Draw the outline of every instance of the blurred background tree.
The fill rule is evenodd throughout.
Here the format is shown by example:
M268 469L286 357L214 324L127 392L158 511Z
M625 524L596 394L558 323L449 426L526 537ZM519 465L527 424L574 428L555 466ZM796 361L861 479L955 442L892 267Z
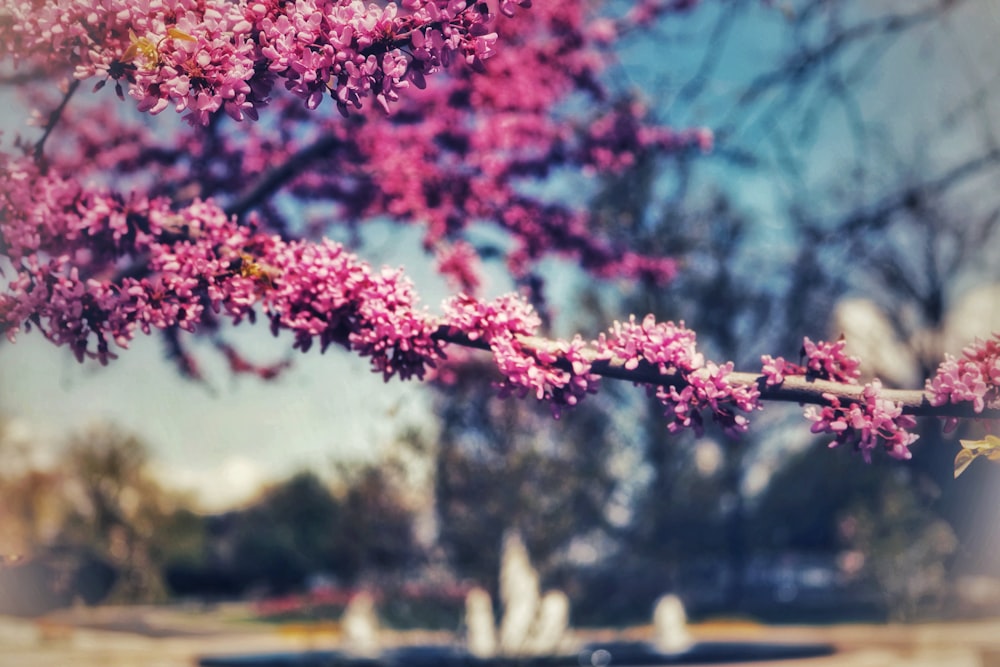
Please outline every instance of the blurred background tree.
M138 437L109 424L96 424L70 437L62 462L67 494L72 502L60 535L62 543L90 550L113 565L118 577L110 598L122 602L152 601L164 599L166 593L161 575L163 535L157 530L172 510L171 498L150 475L148 446Z
M305 591L318 576L344 587L359 586L401 573L419 563L420 554L414 530L416 514L403 495L403 490L390 479L389 465L355 464L340 467L342 480L334 484L311 471L303 471L262 491L258 499L241 509L235 509L202 519L204 534L201 553L173 564L168 570L168 578L175 592L190 595L272 595Z

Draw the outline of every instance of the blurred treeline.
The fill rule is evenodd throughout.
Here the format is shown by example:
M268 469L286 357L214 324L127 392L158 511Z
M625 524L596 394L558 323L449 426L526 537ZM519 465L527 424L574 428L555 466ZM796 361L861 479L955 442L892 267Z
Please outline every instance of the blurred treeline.
M316 577L333 576L337 582L351 586L381 574L402 572L419 558L413 527L415 509L391 465L341 464L334 470L340 482L325 481L308 471L262 489L253 503L216 514L199 513L190 496L162 486L156 479L148 447L139 436L102 423L71 436L53 465L34 465L25 444L4 447L0 479L0 532L7 568L0 570L0 611L34 612L80 600L84 602L156 602L174 598L231 599L301 591Z
M332 464L330 470L299 473L263 488L252 502L220 513L200 513L187 497L159 484L142 438L105 424L72 435L54 465L33 466L27 453L7 445L0 474L0 538L7 562L0 570L0 612L35 614L70 604L250 600L277 619L335 615L357 589L374 591L384 620L392 624L458 628L464 592L475 584L496 591L502 537L511 528L521 532L546 588L558 587L570 594L576 625L646 622L655 598L667 590L680 593L694 616L738 613L773 620L915 617L975 611L960 596L946 567L957 550L954 531L927 508L905 468L882 461L867 467L849 452L812 451L791 458L767 488L745 501L736 524L732 482L723 451L713 439L686 439L641 460L604 406L618 403L613 397L565 415L559 422L525 402L496 399L488 384L458 382L441 393L442 431L432 445L416 431L405 432L379 462Z

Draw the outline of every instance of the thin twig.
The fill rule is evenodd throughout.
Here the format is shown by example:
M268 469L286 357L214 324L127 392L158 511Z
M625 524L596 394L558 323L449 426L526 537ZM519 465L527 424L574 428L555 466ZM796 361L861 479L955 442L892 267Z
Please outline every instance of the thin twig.
M42 68L31 70L23 70L7 73L0 75L0 86L19 86L35 82L48 77L52 76L52 72Z
M61 117L69 101L82 82L75 78L69 85L67 91L58 107L50 113L43 135L35 145L34 154L36 163L41 164L43 159L43 152L45 143Z

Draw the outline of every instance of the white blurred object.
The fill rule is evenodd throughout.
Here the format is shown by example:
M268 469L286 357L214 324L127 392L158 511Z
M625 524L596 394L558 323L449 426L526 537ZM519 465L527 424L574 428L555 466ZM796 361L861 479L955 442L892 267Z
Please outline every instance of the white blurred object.
M963 296L947 314L941 344L941 353L959 354L961 350L976 338L987 339L995 332L1000 333L1000 285L987 285L972 290Z
M505 536L502 550L500 580L500 592L503 609L503 614L499 634L499 649L503 655L520 655L533 625L540 598L538 574L531 565L527 550L519 534L511 531Z
M561 650L569 635L570 601L562 591L550 591L541 597L538 572L532 566L528 552L519 534L511 530L504 538L501 556L500 593L503 610L497 643L490 596L483 589L472 589L466 599L466 620L468 651L476 657L491 657L497 654L508 656L527 656L552 655Z
M846 339L846 348L849 354L859 357L862 361L861 369L866 378L879 377L893 386L914 387L920 380L916 355L908 343L900 340L888 318L877 304L866 298L848 298L840 301L834 309L832 326L834 331L842 333Z
M341 626L345 647L353 654L364 656L374 656L380 651L379 637L379 623L377 618L373 596L367 592L360 592L350 599L341 622Z
M657 650L663 653L672 654L684 652L692 646L694 641L688 629L686 613L682 602L679 597L673 594L665 594L658 599L654 608L653 622L654 630L654 644Z
M523 654L536 656L551 655L558 653L568 633L570 604L567 596L564 592L556 590L547 592L542 598L538 608L532 630L523 648Z
M487 591L479 587L471 589L466 597L465 610L467 637L467 648L470 654L478 658L490 658L496 655L497 643L495 623L491 597Z

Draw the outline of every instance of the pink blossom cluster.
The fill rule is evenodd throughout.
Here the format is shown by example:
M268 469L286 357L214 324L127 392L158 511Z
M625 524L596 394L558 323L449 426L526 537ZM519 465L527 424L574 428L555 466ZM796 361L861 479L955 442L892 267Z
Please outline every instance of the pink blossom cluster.
M514 338L502 336L491 340L491 347L497 367L505 379L500 385L502 395L511 394L522 397L532 393L538 399L550 402L554 416L558 418L563 407L574 407L587 395L597 391L599 376L590 373L591 363L585 354L588 345L578 335L570 341L558 341L541 348L526 349Z
M55 343L72 347L78 358L95 357L105 362L114 356L109 343L125 348L137 332L178 328L193 332L213 313L223 313L236 321L251 316L258 305L270 320L273 332L291 331L295 347L304 351L318 342L322 350L335 343L371 358L372 367L386 377L421 377L443 354L437 333L441 325L488 344L505 379L504 389L523 395L529 391L556 406L573 405L594 388L596 376L591 375L583 341L578 338L542 349L522 344L520 337L533 335L541 322L529 304L514 294L487 303L462 295L447 302L443 321L419 309L411 282L398 270L374 271L334 241L288 241L241 226L211 201L199 201L173 210L166 199L123 198L101 191L87 191L74 182L40 173L31 159L4 162L5 187L0 190L0 213L5 218L1 238L17 273L0 299L0 324L11 338L21 329L36 327ZM130 275L118 274L118 266L129 267ZM231 362L240 360L224 350Z
M403 379L424 376L426 369L442 356L439 342L432 337L437 328L433 319L418 306L411 282L398 270L386 269L376 272L339 244L329 240L316 243L302 241L285 242L272 238L261 254L261 261L276 274L272 287L263 291L262 302L275 334L285 328L295 335L295 347L305 351L317 340L324 351L333 342L370 358L374 370L382 373L386 381L395 375Z
M596 343L600 358L623 360L624 369L635 370L642 364L647 364L656 370L658 375L676 380L665 385L648 385L664 406L670 432L675 432L689 427L699 434L703 428L702 410L710 410L713 419L732 435L745 432L749 423L748 419L735 411L750 412L760 408L758 391L754 386L731 383L727 378L734 368L731 362L721 365L706 360L696 348L696 334L681 323L677 326L673 322L657 323L653 315L647 315L640 324L633 315L627 323L615 322L608 335L602 334Z
M860 359L846 354L846 340L842 337L833 343L825 341L813 342L809 337L805 337L800 351L804 365L794 364L781 357L774 358L770 355L762 355L762 373L768 386L780 385L786 376L793 375L805 376L811 379L818 379L849 384L857 384L860 376Z
M462 293L445 301L443 308L444 314L441 324L463 334L471 341L482 341L489 343L498 337L533 336L541 325L541 320L530 304L513 292L487 302Z
M524 338L533 336L541 324L541 320L530 304L516 294L507 294L487 303L465 295L460 295L447 301L444 307L445 315L441 323L454 333L460 332L473 341L482 341L488 345L493 355L496 366L505 379L500 384L502 394L523 397L531 393L538 399L550 402L554 415L558 416L562 407L575 405L588 394L596 391L599 377L590 373L591 363L585 355L588 347L579 335L570 341L558 341L541 346L528 344Z
M851 444L861 451L866 461L870 461L871 451L881 444L893 458L910 459L909 447L919 436L907 432L917 424L912 416L903 414L901 406L894 401L881 397L881 381L875 380L863 387L861 401L842 402L838 397L828 393L822 395L828 404L819 408L810 405L805 411L806 418L813 422L812 433L834 433L835 438L831 445ZM803 365L793 364L780 357L762 356L762 374L766 386L778 386L789 376L802 376L815 380L824 380L856 386L860 375L860 360L847 354L845 350L846 342L843 337L834 342L821 341L815 342L805 336L802 347Z
M544 179L554 170L572 170L595 176L634 162L633 150L682 150L691 145L706 146L711 134L703 130L676 130L658 125L640 104L617 105L612 113L575 112L571 122L553 111L564 100L586 96L604 104L611 95L599 77L611 58L589 33L590 20L584 3L536 3L524 21L499 19L494 26L506 46L490 59L485 72L470 76L437 76L424 91L409 91L392 117L367 117L361 131L347 132L330 161L331 167L300 190L310 197L331 197L340 194L349 216L361 219L385 215L426 226L425 247L439 257L450 255L471 223L486 221L511 234L512 242L504 253L509 270L520 279L532 272L538 260L552 253L570 257L594 275L666 283L677 273L673 259L648 255L613 242L605 231L597 229L585 200L545 201L524 191L524 182ZM441 268L463 270L449 275L465 281L462 289L471 292L471 263L441 262ZM324 125L324 131L341 135L344 128Z
M549 253L557 251L576 260L580 267L596 277L649 282L654 285L666 285L676 276L678 266L675 258L645 254L616 247L592 231L586 214L537 204L516 194L511 194L512 200L505 209L496 211L503 228L513 233L517 243L507 256L507 268L516 277L523 277L529 273L537 260Z
M903 414L901 406L893 401L881 397L881 383L877 380L864 386L861 401L850 401L846 405L837 397L831 394L823 394L829 404L822 407L810 406L805 409L805 417L814 422L811 428L813 433L829 433L835 436L829 446L834 447L845 444L850 444L860 451L866 462L871 462L871 452L881 445L891 457L904 460L912 458L909 446L920 437L907 431L916 425L916 421L912 416Z
M248 184L291 162L311 165L282 186L283 195L328 205L336 214L322 216L324 226L338 220L352 224L387 216L397 222L425 227L424 249L437 257L441 271L461 289L474 294L480 269L465 234L470 224L491 223L512 237L500 253L516 278L527 279L541 259L554 253L575 261L594 276L665 284L676 275L676 260L625 246L598 226L585 200L548 201L523 191L525 180L544 179L554 169L598 174L612 163L629 161L628 150L677 149L708 139L708 132L661 127L638 104L624 105L611 117L610 135L587 138L595 125L586 111L571 123L554 110L565 100L585 95L601 102L611 96L600 76L611 60L605 46L589 34L593 18L582 3L537 3L530 13L511 21L503 17L518 3L470 3L442 30L495 31L508 46L490 57L486 71L473 74L463 67L427 79L425 91L412 86L387 116L376 106L347 118L307 112L301 96L323 79L310 71L255 69L248 100L269 99L268 116L278 123L234 123L217 113L211 126L196 125L164 132L131 115L109 119L107 102L77 94L57 124L58 138L47 142L45 160L56 170L124 190L134 188L146 197L169 196L180 202L212 197L225 208L242 197ZM167 35L162 41L141 34L120 36L122 53L135 50L121 76L155 76L153 69L141 67L150 57L165 67L171 53L198 48L189 15L183 24L170 13L192 14L180 0L169 11L144 13L142 21L163 23L147 32ZM282 235L322 235L327 229L287 218L263 197L255 205L262 228ZM270 17L281 16L303 29L294 37L305 39L316 20L324 27L329 18L305 11L304 2L275 5ZM430 3L401 3L395 15L396 42L419 39L411 26L419 12L433 13ZM302 161L296 156L318 136L328 140L327 148ZM412 46L402 48L409 60L406 81L412 83L421 64ZM387 30L386 15L380 8L364 30ZM616 157L598 169L593 150L598 144ZM53 95L32 102L41 109L55 109L61 98ZM237 100L228 105L231 111L257 111ZM224 3L219 11L228 16L239 3ZM272 84L275 80L293 88L291 96ZM438 2L444 16L459 6ZM36 20L43 20L50 5L43 4ZM246 2L246 13L266 4ZM328 6L355 7L349 1Z
M0 237L15 272L5 293L0 295L0 325L12 340L19 329L37 327L52 343L70 346L78 358L94 357L105 363L114 356L109 343L125 348L136 333L173 327L193 331L207 308L240 316L254 302L257 285L233 267L240 262L239 249L251 243L245 229L230 225L220 210L208 202L197 202L181 211L173 211L165 200L122 197L105 192L84 190L75 182L39 173L31 160L4 160L0 168L5 177L0 186ZM128 257L142 257L145 265L142 275L117 275Z
M770 355L762 355L761 359L762 365L762 374L765 379L766 386L778 386L783 382L786 376L806 376L806 369L800 365L789 362L782 357L775 358Z
M835 342L820 341L815 343L805 336L801 353L805 360L806 376L821 379L850 384L857 384L860 373L860 359L846 354L846 340L842 337Z
M616 260L612 260L592 268L592 272L598 277L605 278L622 278L630 280L646 281L655 285L665 285L675 278L678 272L678 263L674 258L661 256L645 255L630 251L624 251Z
M947 354L944 361L940 364L934 377L927 380L925 390L931 405L937 406L970 402L975 412L980 413L985 409L1000 409L1000 333L994 333L991 339L985 340L978 339L963 350L961 357L957 358Z
M412 81L423 86L424 76L449 63L454 55L476 67L493 54L497 34L488 28L495 18L485 2L474 6L464 0L407 0L382 7L357 0L243 0L211 4L196 0L114 0L97 4L80 0L43 0L39 2L7 4L0 34L0 56L56 68L69 63L78 79L97 77L114 80L121 95L123 82L141 110L158 113L172 105L179 111L188 111L188 119L205 125L213 112L223 109L234 118L257 117L258 109L267 103L273 83L278 77L312 109L328 94L342 111L360 107L364 98L371 97L385 110Z
M461 241L440 245L437 254L437 268L439 273L447 278L449 282L461 292L471 294L476 292L480 286L479 256L469 243Z
M253 308L261 303L276 333L283 329L293 332L296 347L307 350L317 339L323 348L335 342L370 358L374 369L387 377L421 377L440 355L440 344L432 338L438 324L418 307L411 283L397 270L375 271L334 242L289 242L242 227L211 201L199 201L174 211L167 200L125 199L106 193L86 191L59 178L39 174L30 160L4 163L5 187L0 187L0 215L4 220L1 239L16 272L0 299L0 325L12 340L18 330L36 327L55 344L71 346L79 360L90 356L104 363L115 356L109 343L125 348L137 332L175 328L193 331L214 313L224 313L236 321L253 315ZM140 256L142 270L135 275L119 275L116 266L132 266Z
M683 11L693 9L701 0L635 0L625 18L627 22L639 26L646 26L650 24L661 14L668 11Z
M259 364L251 361L232 345L219 340L215 346L224 356L231 372L235 375L244 374L252 374L263 380L270 380L276 377L291 366L291 361L287 359L272 364Z

